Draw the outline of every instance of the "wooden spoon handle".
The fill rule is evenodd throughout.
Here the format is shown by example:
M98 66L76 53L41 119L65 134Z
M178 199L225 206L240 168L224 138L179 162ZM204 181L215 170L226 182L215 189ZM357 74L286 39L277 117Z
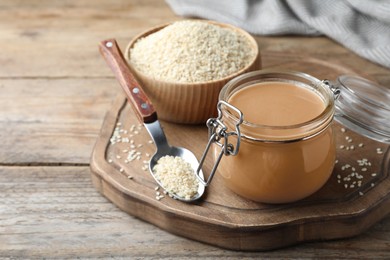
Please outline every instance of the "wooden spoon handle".
M131 72L115 39L109 39L103 41L99 44L99 48L100 52L111 69L125 92L128 100L135 110L140 121L146 123L151 123L157 120L157 114L151 102L142 88Z

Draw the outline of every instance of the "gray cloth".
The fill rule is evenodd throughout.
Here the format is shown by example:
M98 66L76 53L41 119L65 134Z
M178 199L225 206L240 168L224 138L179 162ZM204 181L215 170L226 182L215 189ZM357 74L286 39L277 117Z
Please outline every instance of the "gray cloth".
M315 35L325 35L333 39L366 59L390 68L390 0L384 0L269 0L234 0L230 1L216 0L166 0L177 15L205 18L235 25L253 34L262 35L280 35L284 34Z

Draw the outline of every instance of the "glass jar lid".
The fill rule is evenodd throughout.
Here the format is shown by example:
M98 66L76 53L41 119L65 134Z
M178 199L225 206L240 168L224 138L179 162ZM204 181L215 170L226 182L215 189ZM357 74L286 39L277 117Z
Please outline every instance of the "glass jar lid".
M335 103L336 109L335 119L344 125L361 134L378 141L386 143L390 143L390 89L363 78L355 76L344 75L337 78L337 82L334 83L340 90L340 95Z

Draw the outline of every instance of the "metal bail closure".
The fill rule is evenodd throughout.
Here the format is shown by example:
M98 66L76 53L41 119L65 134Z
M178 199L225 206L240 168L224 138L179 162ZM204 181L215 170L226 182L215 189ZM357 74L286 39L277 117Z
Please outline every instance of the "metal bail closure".
M321 81L323 82L323 83L328 86L329 89L333 92L334 96L334 100L337 100L339 97L341 92L339 87L335 86L330 80L325 79Z
M240 142L241 140L240 125L243 121L243 113L238 109L227 102L220 100L217 106L218 114L218 118L212 118L208 119L207 124L209 135L208 143L202 156L200 162L196 175L198 179L204 186L208 186L212 179L221 160L223 155L228 156L232 155L235 156L239 152ZM213 143L221 147L221 151L218 156L215 162L211 172L207 181L204 180L199 174L210 148ZM228 131L228 127L224 123L222 119L223 115L223 106L228 108L229 113L233 113L237 114L238 119L235 123L235 131ZM229 142L229 136L237 136L237 142L233 144Z

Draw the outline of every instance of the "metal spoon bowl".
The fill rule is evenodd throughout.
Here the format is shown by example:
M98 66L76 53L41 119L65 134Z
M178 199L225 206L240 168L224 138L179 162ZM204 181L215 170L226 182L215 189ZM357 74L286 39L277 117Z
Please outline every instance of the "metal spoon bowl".
M190 198L182 197L174 193L170 193L171 196L181 201L191 202L201 198L205 190L205 184L200 180L204 180L203 173L199 166L199 163L195 155L187 149L180 147L170 146L167 141L166 137L160 124L157 118L157 114L150 100L131 72L118 46L117 42L113 39L109 39L101 42L99 46L99 50L116 77L126 94L128 101L132 106L137 115L138 119L142 122L153 140L157 148L157 150L149 162L149 171L161 188L167 191L162 183L156 177L153 171L154 166L155 166L160 158L167 155L180 157L190 164L194 171L198 185L198 192Z
M171 146L167 145L167 142L163 143L159 143L155 141L157 149L156 153L154 154L149 162L149 170L155 180L159 185L161 187L165 190L164 186L154 174L153 169L157 164L158 160L162 157L168 155L173 156L177 156L182 158L191 165L192 169L194 169L194 175L198 167L199 163L197 159L193 153L187 149L180 147ZM176 199L188 202L194 201L199 199L203 194L205 190L205 186L199 182L197 194L188 199L183 197L178 196L176 193L169 194ZM204 173L200 172L201 177L203 178L203 174ZM150 128L147 128L149 133L151 132ZM160 130L155 130L158 131Z

